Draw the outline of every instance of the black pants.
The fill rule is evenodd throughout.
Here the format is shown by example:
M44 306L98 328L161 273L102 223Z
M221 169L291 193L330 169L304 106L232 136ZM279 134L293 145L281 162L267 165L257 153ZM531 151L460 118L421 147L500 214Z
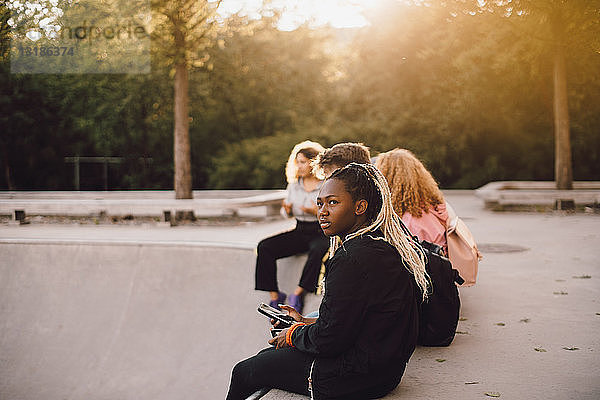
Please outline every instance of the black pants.
M315 357L292 348L285 348L281 349L269 348L263 350L256 355L240 362L233 368L227 400L243 400L261 388L276 388L309 396L308 379L314 358ZM318 374L318 366L313 371L313 395L315 400L353 400L376 399L384 396L396 387L399 383L403 374L406 364L402 362L398 362L387 368L367 374L360 374L332 377L321 380Z
M308 252L308 256L300 279L299 286L310 292L315 292L323 258L329 247L329 240L323 233L318 223L297 221L296 229L281 233L263 240L258 244L255 277L255 290L278 291L276 260L282 258L302 253Z
M256 355L240 362L233 368L227 400L243 400L261 388L277 388L302 394L309 395L308 386L308 378L313 357L292 348L276 349L272 347L263 350Z

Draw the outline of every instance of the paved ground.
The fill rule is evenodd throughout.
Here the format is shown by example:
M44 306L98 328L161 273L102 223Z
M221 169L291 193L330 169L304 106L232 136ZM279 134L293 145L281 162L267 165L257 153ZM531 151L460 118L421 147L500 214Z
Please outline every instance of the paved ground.
M267 343L267 324L255 311L256 304L266 297L252 290L254 259L252 249L261 238L290 226L290 221L277 221L226 226L193 227L85 225L0 225L0 399L203 399L224 398L231 367L236 361L255 353ZM391 399L485 399L494 396L509 399L600 399L600 232L600 216L592 214L534 213L495 213L484 210L481 201L469 193L447 193L447 197L472 230L485 257L481 263L478 284L461 290L462 316L457 337L449 348L418 348ZM301 265L301 257L282 262L280 281L285 281L284 290L291 290ZM318 297L309 298L308 310L318 306Z

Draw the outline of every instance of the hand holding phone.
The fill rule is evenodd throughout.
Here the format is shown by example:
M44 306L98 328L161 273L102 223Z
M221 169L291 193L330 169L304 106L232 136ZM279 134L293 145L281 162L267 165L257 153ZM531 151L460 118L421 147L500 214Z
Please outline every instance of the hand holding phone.
M279 322L277 328L287 328L297 322L293 317L280 310L274 308L262 302L257 308L258 312L272 319Z

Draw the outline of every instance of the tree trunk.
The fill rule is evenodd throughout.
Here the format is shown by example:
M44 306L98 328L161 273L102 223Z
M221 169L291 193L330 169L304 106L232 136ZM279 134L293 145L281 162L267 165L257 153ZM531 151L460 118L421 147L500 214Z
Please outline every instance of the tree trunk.
M190 199L193 197L192 190L192 182L189 131L189 99L188 88L189 84L187 67L184 61L179 61L175 67L174 102L174 164L175 168L174 183L175 193L176 199Z
M555 174L556 188L560 190L565 190L572 189L572 160L571 153L568 101L566 72L563 39L563 30L560 10L556 10L552 18L552 25L554 37L554 63L553 74L554 96L554 121L555 143Z

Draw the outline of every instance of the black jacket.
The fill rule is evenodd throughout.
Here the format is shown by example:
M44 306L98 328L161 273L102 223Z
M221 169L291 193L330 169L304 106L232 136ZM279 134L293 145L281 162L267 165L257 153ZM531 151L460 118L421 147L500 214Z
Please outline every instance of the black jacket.
M400 379L406 363L415 349L418 332L418 291L413 277L405 267L401 257L395 248L388 243L367 234L348 241L338 249L327 265L327 274L325 282L325 293L319 311L319 317L316 323L296 329L292 336L292 343L298 350L315 355L314 371L321 377L338 377L368 374L379 374L383 371L398 371Z

